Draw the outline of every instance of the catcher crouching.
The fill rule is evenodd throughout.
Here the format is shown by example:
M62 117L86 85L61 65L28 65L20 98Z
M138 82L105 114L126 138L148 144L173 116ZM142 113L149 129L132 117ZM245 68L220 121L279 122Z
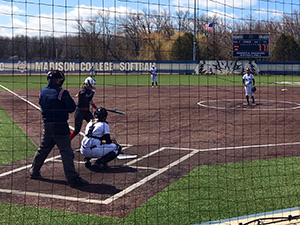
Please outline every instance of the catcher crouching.
M82 141L80 151L84 158L85 162L85 166L91 170L100 170L108 167L108 163L116 158L121 153L122 147L115 141L111 140L109 126L106 120L108 115L107 110L101 107L97 108L94 114L95 119L90 121L87 125L85 131L85 136ZM93 158L97 158L93 166L90 161L92 157Z

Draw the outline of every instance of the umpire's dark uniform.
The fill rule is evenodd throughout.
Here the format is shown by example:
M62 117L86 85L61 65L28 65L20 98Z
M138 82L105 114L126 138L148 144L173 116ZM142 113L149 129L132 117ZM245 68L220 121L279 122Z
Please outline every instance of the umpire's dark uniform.
M73 160L74 154L71 146L69 124L68 126L69 113L75 112L76 106L74 101L67 90L61 88L62 84L64 81L64 74L59 71L52 71L46 75L49 81L48 86L42 89L40 94L39 103L41 107L44 124L43 134L39 148L35 155L31 170L31 178L36 179L41 178L40 170L45 160L55 145L59 148L62 159L65 175L71 187L87 185L89 183L81 178L75 169Z

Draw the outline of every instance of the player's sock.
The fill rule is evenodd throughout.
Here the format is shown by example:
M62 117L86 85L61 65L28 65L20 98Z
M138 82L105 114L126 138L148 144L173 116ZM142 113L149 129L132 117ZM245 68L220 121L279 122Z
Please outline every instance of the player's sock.
M71 140L76 136L73 131L72 133L71 131L70 137L71 135Z
M152 86L153 88L154 84L152 81Z
M249 104L250 106L249 100L249 96L246 96L248 106Z
M255 103L254 96L252 96L252 103L254 104Z

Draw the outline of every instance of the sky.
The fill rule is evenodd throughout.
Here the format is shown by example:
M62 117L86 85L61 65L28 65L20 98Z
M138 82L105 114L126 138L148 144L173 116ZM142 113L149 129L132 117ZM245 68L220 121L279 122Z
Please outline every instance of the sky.
M196 5L196 11L198 15L216 16L225 21L231 22L240 21L250 16L258 20L272 20L280 19L284 14L289 14L296 10L300 12L300 0L0 0L0 35L7 36L13 36L22 34L30 36L53 35L58 36L68 34L76 34L76 20L79 18L86 19L95 15L100 11L107 12L112 19L121 16L125 16L131 13L135 13L145 11L150 14L154 10L159 13L165 10L172 15L177 11L189 11L192 15L194 12L194 5Z

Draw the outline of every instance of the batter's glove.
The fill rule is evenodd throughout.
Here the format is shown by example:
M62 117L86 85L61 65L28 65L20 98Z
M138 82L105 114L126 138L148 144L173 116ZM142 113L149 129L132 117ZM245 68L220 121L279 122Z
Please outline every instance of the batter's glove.
M255 91L256 93L256 89L257 90L255 86L253 86L252 89L253 94Z

